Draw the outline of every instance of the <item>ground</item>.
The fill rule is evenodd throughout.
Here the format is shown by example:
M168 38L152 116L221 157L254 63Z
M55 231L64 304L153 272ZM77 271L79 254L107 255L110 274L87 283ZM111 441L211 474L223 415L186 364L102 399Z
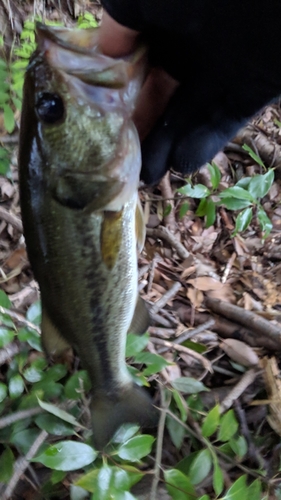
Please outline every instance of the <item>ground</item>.
M279 482L281 425L279 356L281 349L281 260L281 187L280 178L281 156L281 106L277 103L268 107L214 158L212 167L205 166L191 179L186 179L174 172L169 173L156 188L139 189L147 225L147 235L145 247L139 259L139 290L151 309L152 325L149 329L150 337L144 353L159 354L163 358L151 358L164 366L154 371L147 355L142 359L136 355L133 360L139 371L143 364L152 369L146 371L156 405L163 408L157 433L157 446L137 465L145 477L133 491L136 498L194 498L194 493L179 496L182 490L186 492L187 483L180 483L181 477L164 476L163 471L181 471L184 477L191 477L198 498L236 498L226 494L243 474L247 474L248 484L256 478L263 485L264 497L258 492L248 498L281 498ZM3 114L0 114L0 143L11 153L9 174L0 177L0 233L1 287L11 302L1 301L0 356L0 384L10 389L0 408L0 436L2 461L12 453L12 471L2 478L2 499L57 498L82 498L72 489L78 474L70 472L43 495L40 488L49 480L50 470L39 462L27 464L43 442L56 443L64 434L49 432L32 417L43 411L37 404L21 406L20 397L31 395L35 384L45 379L33 377L30 371L48 372L37 342L39 291L27 259L20 216L17 165L17 148L19 113L15 111L16 126L10 135L5 128ZM72 24L75 16L89 10L100 19L101 9L95 2L43 1L26 2L3 0L0 6L0 28L5 37L5 49L7 54L15 38L20 34L23 21L34 13ZM28 416L26 443L19 442L10 431L11 423ZM88 395L82 391L77 417L83 423L88 422ZM79 368L79 361L72 355L61 378L63 384ZM22 392L13 392L10 380L15 380L15 367L19 369L23 383ZM214 484L214 477L219 481L218 466L222 472L222 490ZM204 473L197 477L196 460L198 456ZM37 338L33 339L19 332L29 330ZM61 404L61 399L51 396L52 404ZM14 333L6 343L8 326ZM224 437L223 430L228 427L235 429ZM166 484L177 485L178 494ZM84 432L74 426L81 437Z

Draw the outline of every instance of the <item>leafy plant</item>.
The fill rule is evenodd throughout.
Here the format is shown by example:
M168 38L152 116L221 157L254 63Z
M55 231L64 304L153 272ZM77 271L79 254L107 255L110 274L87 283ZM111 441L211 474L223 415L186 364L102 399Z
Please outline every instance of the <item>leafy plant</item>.
M231 235L234 236L239 232L245 231L255 215L265 239L272 230L272 224L261 204L261 199L267 194L271 187L274 180L274 170L270 169L264 174L256 175L252 177L245 177L240 180L232 187L219 191L219 186L221 178L221 174L219 168L213 163L208 165L212 187L211 189L201 184L193 186L189 183L176 191L184 196L199 199L201 199L195 214L201 217L206 217L206 227L210 227L215 222L216 216L216 210L218 206L223 206L232 211L240 211L236 217L234 233ZM243 147L260 165L264 166L262 162L249 146Z

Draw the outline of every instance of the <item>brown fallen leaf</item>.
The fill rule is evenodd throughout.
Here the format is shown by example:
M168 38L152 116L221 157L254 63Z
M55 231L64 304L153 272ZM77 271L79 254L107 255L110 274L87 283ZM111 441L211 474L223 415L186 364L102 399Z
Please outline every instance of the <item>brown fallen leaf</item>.
M229 338L222 341L220 345L221 349L234 361L246 367L256 366L259 362L259 358L255 352L250 346L245 343L238 340Z

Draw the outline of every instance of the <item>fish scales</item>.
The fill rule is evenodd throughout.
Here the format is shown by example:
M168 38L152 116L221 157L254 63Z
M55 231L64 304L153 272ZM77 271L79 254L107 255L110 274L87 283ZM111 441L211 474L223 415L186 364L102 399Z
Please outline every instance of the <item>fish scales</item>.
M42 343L47 354L57 356L70 346L75 348L92 381L92 420L94 445L99 449L105 446L117 428L124 422L136 422L147 426L156 424L157 415L146 392L134 385L125 363L126 334L134 319L134 311L138 309L137 274L137 248L143 245L144 231L137 190L140 167L140 147L136 131L130 117L142 82L144 64L141 56L134 62L115 61L99 54L95 47L89 47L89 33L84 41L84 32L49 28L39 25L38 48L31 60L25 79L19 154L21 204L24 229L29 258L40 287L42 303ZM81 47L76 45L80 39Z

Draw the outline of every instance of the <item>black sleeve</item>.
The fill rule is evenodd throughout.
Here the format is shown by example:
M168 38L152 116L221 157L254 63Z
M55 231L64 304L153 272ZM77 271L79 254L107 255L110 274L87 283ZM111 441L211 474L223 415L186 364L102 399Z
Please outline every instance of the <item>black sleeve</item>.
M213 155L224 145L249 118L281 93L281 51L280 34L281 0L190 0L102 0L104 7L115 20L129 27L141 31L149 46L149 55L151 63L162 67L182 84L163 116L143 145L143 177L151 182L155 179L157 168L161 177L169 165L184 172L192 171L203 163L211 160Z

